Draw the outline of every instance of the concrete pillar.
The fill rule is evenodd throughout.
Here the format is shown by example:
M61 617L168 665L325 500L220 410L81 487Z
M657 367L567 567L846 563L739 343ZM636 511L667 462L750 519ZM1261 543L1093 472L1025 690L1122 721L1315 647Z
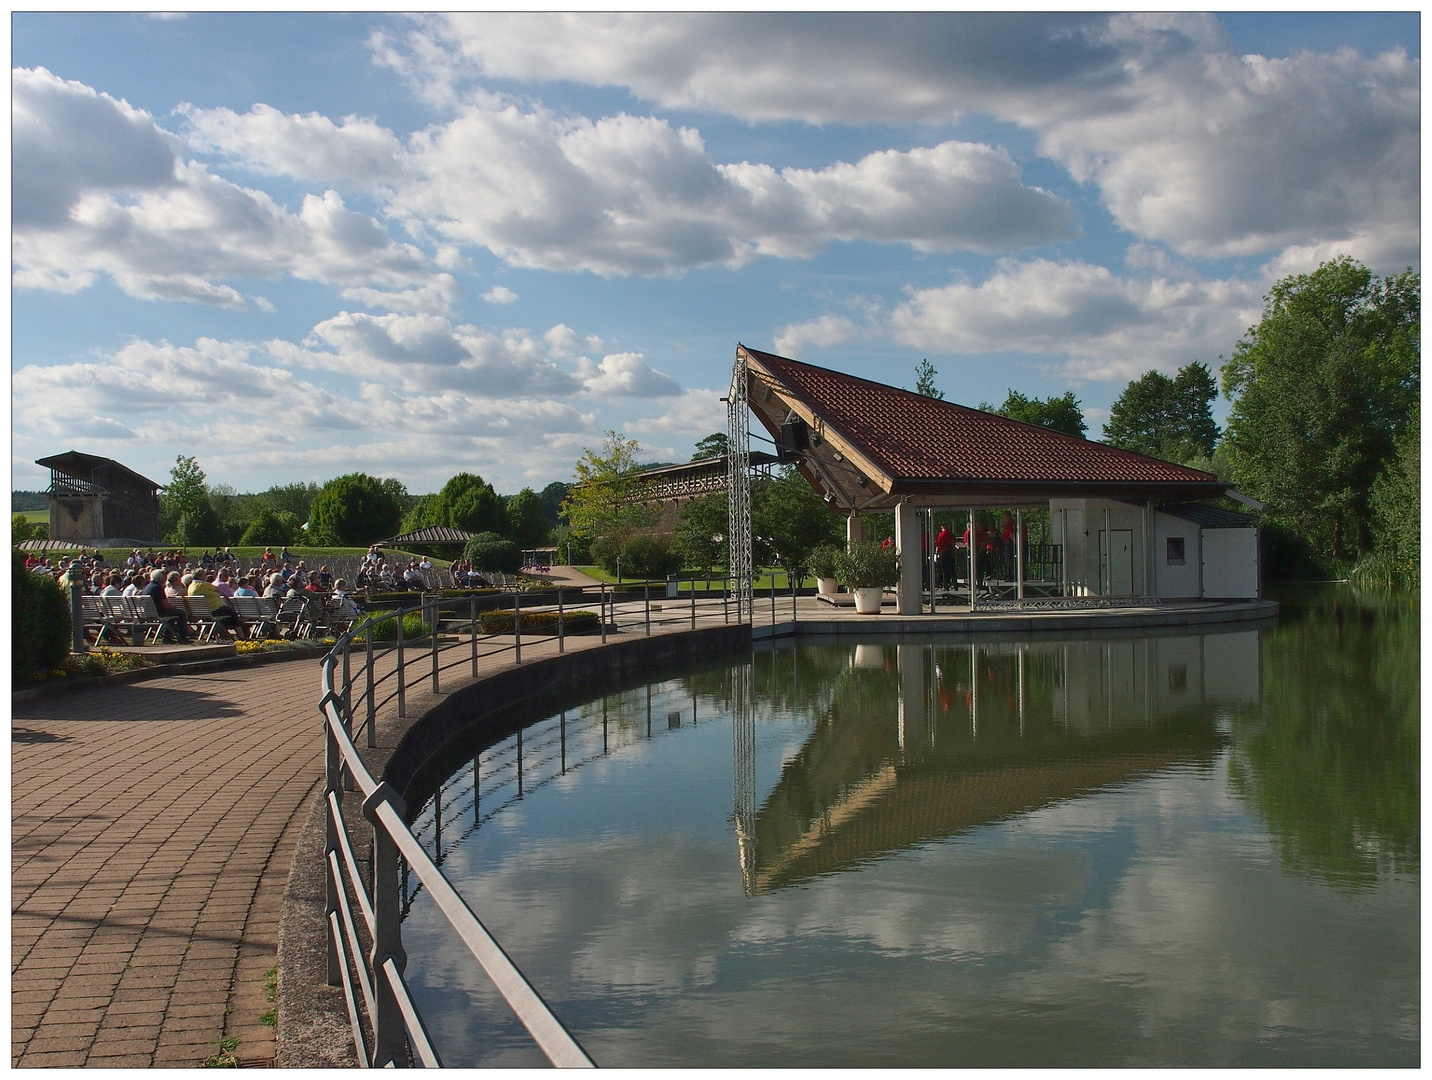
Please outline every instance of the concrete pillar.
M847 544L865 540L865 533L863 521L858 512L852 512L847 518Z
M897 610L900 615L922 614L923 605L921 572L922 560L920 510L907 502L902 502L896 507L895 522L895 546L901 562L900 578L897 591Z

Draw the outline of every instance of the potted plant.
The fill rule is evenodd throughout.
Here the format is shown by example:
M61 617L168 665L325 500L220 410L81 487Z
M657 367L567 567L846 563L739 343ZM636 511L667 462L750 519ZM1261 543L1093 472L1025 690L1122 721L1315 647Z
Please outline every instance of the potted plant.
M824 544L813 549L809 556L809 570L817 579L818 596L830 596L838 593L838 562L841 552L834 545Z
M896 586L899 579L898 559L895 551L873 542L858 541L850 545L848 551L841 553L837 563L838 577L854 592L856 612L862 614L879 614L883 588Z

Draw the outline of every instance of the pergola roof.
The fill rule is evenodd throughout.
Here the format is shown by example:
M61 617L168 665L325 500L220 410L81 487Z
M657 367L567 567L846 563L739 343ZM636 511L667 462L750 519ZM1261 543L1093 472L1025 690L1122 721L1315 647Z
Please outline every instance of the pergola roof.
M433 526L377 541L380 546L403 546L408 544L427 545L457 545L466 544L475 534L456 528L444 526Z
M754 414L779 443L783 424L792 419L805 423L809 440L797 467L840 509L887 509L905 497L920 505L1037 505L1053 497L1083 496L1200 499L1223 494L1227 486L1211 474L790 359L738 346L747 361L749 403Z

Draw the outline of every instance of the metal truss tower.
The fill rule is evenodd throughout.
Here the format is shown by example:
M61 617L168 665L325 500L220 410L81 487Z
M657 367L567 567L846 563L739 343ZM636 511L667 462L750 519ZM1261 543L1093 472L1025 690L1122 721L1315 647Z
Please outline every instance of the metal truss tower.
M751 514L748 388L748 370L744 351L738 346L727 400L728 426L727 479L731 594L736 601L738 621L753 621L752 519Z

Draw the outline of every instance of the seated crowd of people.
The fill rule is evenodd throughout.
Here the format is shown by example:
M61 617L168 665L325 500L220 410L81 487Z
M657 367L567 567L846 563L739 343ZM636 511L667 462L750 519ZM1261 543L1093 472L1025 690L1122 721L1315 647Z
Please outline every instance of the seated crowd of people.
M237 639L248 637L248 628L231 602L234 597L265 597L279 600L284 610L314 625L327 625L336 619L350 619L360 612L344 578L334 579L326 565L310 571L304 561L276 565L267 557L245 570L229 566L236 561L227 551L204 566L204 557L184 559L178 551L158 555L136 549L122 566L109 567L100 552L80 552L78 557L50 564L46 558L27 558L26 565L33 572L50 574L66 588L77 573L87 596L148 596L166 623L165 632L186 643L196 631L183 602L185 597L203 597L220 634Z

